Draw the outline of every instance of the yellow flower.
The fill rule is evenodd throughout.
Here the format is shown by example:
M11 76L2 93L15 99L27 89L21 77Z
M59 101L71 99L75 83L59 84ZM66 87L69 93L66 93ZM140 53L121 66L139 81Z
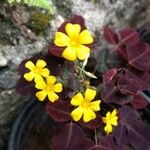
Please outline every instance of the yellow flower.
M118 124L118 120L117 122L118 118L116 109L115 108L111 114L111 112L107 112L106 117L102 117L103 122L106 124L105 128L104 129L107 134L111 133L113 129L112 126L117 126Z
M29 72L24 74L24 78L28 81L32 81L34 79L35 82L43 77L47 77L49 74L49 70L47 68L43 68L46 66L46 62L43 60L39 59L39 61L38 59L35 66L31 61L26 62L25 67L29 69L31 71Z
M73 24L69 23L65 25L65 30L67 34L60 32L56 32L55 36L55 40L54 43L59 47L66 47L63 52L62 55L65 59L72 61L75 61L77 58L81 60L84 60L89 57L90 53L90 48L84 45L93 43L93 38L88 30L86 29L82 31L81 30L81 26L78 24Z
M45 79L47 80L45 82L44 79L40 79L36 81L36 86L35 86L36 88L42 90L36 93L36 97L41 101L43 101L48 95L48 99L52 102L53 102L59 99L59 96L55 93L60 93L62 90L62 84L60 83L55 84L56 80L56 77L54 76L49 76Z
M93 102L91 102L94 98L96 94L96 90L90 89L86 89L85 93L85 97L82 97L84 96L80 93L77 93L71 100L71 104L74 106L79 106L71 112L71 114L72 118L76 121L79 121L81 118L83 114L83 121L85 122L89 122L91 120L95 119L96 117L95 111L99 111L100 109L100 102L102 101L98 100L97 100Z

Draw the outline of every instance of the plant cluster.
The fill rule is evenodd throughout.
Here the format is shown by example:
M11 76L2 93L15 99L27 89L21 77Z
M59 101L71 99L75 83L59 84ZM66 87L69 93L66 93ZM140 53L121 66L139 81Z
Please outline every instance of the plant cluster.
M50 12L53 12L52 7L49 5L48 0L7 0L9 4L21 3L26 4L29 6L34 6L46 9Z
M30 94L40 101L46 101L46 110L48 114L53 121L53 135L52 140L54 149L59 150L125 150L129 149L142 150L142 149L147 150L150 148L150 127L145 119L143 121L142 110L147 107L147 102L144 96L144 91L150 89L150 48L149 41L147 38L150 30L150 24L146 24L143 28L139 29L130 28L126 28L116 33L111 29L107 27L104 27L104 38L107 43L107 47L103 48L100 48L94 37L86 27L83 17L76 15L63 23L55 34L54 39L48 47L48 53L44 54L41 53L29 59L23 61L20 65L18 69L21 75L21 77L17 84L17 91L22 94Z

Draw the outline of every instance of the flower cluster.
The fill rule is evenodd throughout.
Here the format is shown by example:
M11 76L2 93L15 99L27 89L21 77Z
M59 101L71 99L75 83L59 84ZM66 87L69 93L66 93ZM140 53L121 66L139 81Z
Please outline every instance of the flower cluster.
M137 114L137 109L141 109L146 107L147 103L140 93L150 88L150 65L136 60L144 60L143 55L148 59L145 60L150 60L145 54L150 54L150 46L146 43L140 42L139 34L133 29L127 29L124 31L119 32L120 37L109 28L104 28L104 37L110 44L115 45L109 52L108 48L100 50L96 47L97 51L93 51L95 44L94 38L88 29L86 28L84 20L81 16L75 16L69 20L64 22L58 29L54 36L54 41L49 45L48 53L41 56L37 56L30 59L23 64L26 71L22 72L23 79L20 80L21 88L18 89L27 89L28 93L32 91L39 101L49 100L46 104L46 111L53 120L58 123L60 122L62 126L54 137L54 146L59 150L62 146L65 149L77 149L76 144L85 146L85 149L92 149L104 147L107 149L122 149L126 148L126 145L120 145L126 143L126 139L120 140L118 137L128 138L128 145L132 145L133 148L136 142L130 137L137 137L134 139L143 143L138 145L140 146L144 143L148 148L150 143L145 136L145 131L148 127L139 118ZM90 140L86 137L92 137L95 133L95 142L93 145L93 136ZM85 133L86 129L85 128L93 129L92 131ZM137 50L138 52L134 55L130 52ZM79 141L73 139L78 134ZM62 137L65 142L58 142ZM141 53L141 48L144 48L142 55L138 55ZM66 148L63 143L68 143ZM71 142L65 141L68 139L73 141ZM141 129L143 133L136 130ZM122 41L118 41L122 38ZM142 147L141 149L147 149ZM116 52L114 49L115 46Z
M62 84L60 83L55 84L56 82L56 78L55 76L51 76L50 73L49 69L45 67L47 65L45 61L40 59L38 60L37 61L35 66L33 63L34 62L29 61L25 63L25 67L30 70L30 71L24 74L24 78L28 81L32 81L34 79L36 89L39 89L40 91L36 93L36 97L41 101L45 100L45 99L48 95L48 99L52 102L53 102L59 99L59 96L55 93L60 93L62 90Z

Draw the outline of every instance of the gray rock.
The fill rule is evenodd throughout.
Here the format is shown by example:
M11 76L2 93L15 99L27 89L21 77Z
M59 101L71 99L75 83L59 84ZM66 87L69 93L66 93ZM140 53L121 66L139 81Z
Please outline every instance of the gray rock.
M29 97L24 97L20 95L15 92L15 86L19 76L16 70L19 64L22 60L30 57L36 54L45 49L47 45L53 38L54 33L65 18L68 18L74 14L82 15L85 19L87 27L100 41L100 45L104 45L102 37L102 30L103 26L108 25L118 30L126 26L139 26L150 19L150 5L148 5L150 2L149 0L106 0L102 1L98 0L49 0L53 5L55 12L53 19L49 28L42 34L38 36L36 42L32 42L28 39L22 36L19 30L10 22L5 21L0 23L0 77L0 150L4 144L4 140L8 136L9 130L16 116L17 112L21 107L25 101L29 100ZM21 15L25 22L27 22L29 16L33 9L25 9L25 7L18 7L19 9L18 11ZM9 14L5 12L4 16L9 18ZM0 12L1 13L3 9Z

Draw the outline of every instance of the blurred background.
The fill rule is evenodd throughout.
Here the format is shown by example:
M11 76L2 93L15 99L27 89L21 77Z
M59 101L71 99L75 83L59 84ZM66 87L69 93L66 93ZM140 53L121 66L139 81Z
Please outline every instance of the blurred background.
M62 22L70 17L75 14L81 15L85 18L86 24L88 28L92 33L92 34L98 38L99 43L100 47L104 45L102 36L102 32L103 26L109 26L116 30L118 30L128 26L135 27L139 27L150 20L150 0L49 0L49 4L54 8L54 14L49 14L40 9L36 8L29 7L25 5L20 5L11 6L4 0L0 0L0 150L5 150L9 133L14 120L19 113L24 103L29 100L29 96L22 96L15 92L15 86L19 76L16 70L18 66L23 59L28 58L41 51L45 51L48 45L51 41L56 30Z

